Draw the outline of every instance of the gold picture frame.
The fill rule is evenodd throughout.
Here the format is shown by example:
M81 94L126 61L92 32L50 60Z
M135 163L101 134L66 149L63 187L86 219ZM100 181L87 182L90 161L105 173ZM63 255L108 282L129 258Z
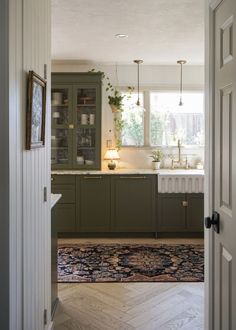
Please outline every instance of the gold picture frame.
M44 147L45 143L45 128L46 106L46 80L45 80L33 71L29 71L28 78L27 102L26 121L26 150L30 150L36 148Z

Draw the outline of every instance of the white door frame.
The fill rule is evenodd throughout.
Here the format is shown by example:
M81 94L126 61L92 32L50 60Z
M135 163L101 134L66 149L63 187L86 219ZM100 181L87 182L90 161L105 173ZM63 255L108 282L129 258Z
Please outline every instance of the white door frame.
M213 59L214 47L214 11L218 5L223 1L221 0L206 0L205 3L205 181L204 194L205 216L211 216L213 211L214 190L213 183L213 174L212 167L214 156L213 142L214 130L214 63ZM214 230L205 230L205 281L205 330L214 330L213 326L214 314L212 303L214 296L213 286L214 276L213 278L214 260Z

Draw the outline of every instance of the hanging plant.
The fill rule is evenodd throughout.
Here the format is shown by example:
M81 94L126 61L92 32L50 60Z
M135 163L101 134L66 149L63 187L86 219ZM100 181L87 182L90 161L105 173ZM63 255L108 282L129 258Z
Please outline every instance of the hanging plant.
M108 99L108 104L110 105L112 112L114 115L114 120L113 118L114 123L115 139L116 143L116 147L119 151L120 150L122 145L122 130L124 127L125 123L123 119L122 118L123 107L123 103L125 99L129 99L131 98L131 94L134 89L134 87L129 86L127 87L128 91L128 95L121 95L120 91L119 91L111 84L110 79L104 72L100 71L95 71L95 69L92 69L88 72L96 72L101 74L102 76L103 83L107 84L106 85L105 89L108 94L109 92Z

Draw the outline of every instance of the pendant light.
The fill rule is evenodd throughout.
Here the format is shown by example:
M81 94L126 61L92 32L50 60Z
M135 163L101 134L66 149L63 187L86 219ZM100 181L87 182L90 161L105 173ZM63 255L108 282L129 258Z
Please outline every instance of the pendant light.
M183 92L183 65L187 63L187 61L185 60L179 60L178 59L177 64L180 64L181 68L180 77L180 97L179 106L183 106L182 96Z
M139 67L141 63L142 65L143 61L144 60L139 59L137 59L133 61L136 65L137 63L137 86L138 96L136 104L136 108L137 106L139 110L140 108L142 111L146 111L145 110L140 104L140 72Z

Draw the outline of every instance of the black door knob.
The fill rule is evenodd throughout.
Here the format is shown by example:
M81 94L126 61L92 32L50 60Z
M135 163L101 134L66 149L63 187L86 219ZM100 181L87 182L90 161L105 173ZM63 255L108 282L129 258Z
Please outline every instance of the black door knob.
M205 220L205 227L208 229L210 229L212 225L214 230L214 231L219 234L220 230L220 216L218 212L214 211L212 217L206 217Z

